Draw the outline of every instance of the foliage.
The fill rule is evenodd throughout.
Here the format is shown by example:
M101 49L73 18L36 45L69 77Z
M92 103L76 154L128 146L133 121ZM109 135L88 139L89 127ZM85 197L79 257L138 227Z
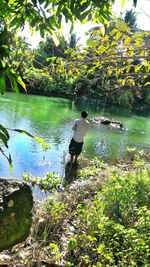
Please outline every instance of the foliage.
M82 67L82 71L85 70L82 78L86 80L87 86L87 90L86 92L90 93L92 97L96 97L101 95L105 100L106 96L108 101L112 103L117 103L121 105L128 106L132 105L139 100L144 98L143 92L149 92L149 87L146 81L146 78L149 72L149 64L146 63L149 57L149 49L144 41L144 37L147 33L137 33L133 34L124 22L119 22L111 29L107 28L107 33L104 35L101 34L101 29L91 31L90 36L87 42L88 46L84 51L82 63L81 65L80 58L76 64L79 73L80 70L79 63ZM77 94L82 92L82 84L78 84L76 92Z
M33 60L34 56L29 44L24 40L26 39L18 36L12 31L11 34L10 42L9 46L10 50L9 56L9 60L8 62L17 73L23 78L24 78L26 72L33 64Z
M112 168L109 171L110 174L107 182L101 187L101 180L99 179L99 186L95 186L95 190L87 195L85 188L72 192L70 190L47 201L45 205L46 211L49 217L47 224L50 230L47 239L50 243L54 243L57 250L50 255L58 264L65 261L66 266L77 266L81 263L88 266L149 266L150 249L149 245L150 239L150 182L149 177L150 173L149 169L139 167L140 169L131 170L127 172L123 172ZM101 170L101 174L104 164L95 159L90 167L95 168L94 164L98 165ZM65 240L65 243L61 243Z
M9 61L9 57L11 52L11 46L12 36L10 32L7 28L7 24L5 22L3 18L2 20L0 15L0 93L2 93L3 94L6 89L6 78L8 78L11 86L15 92L18 92L19 90L18 84L22 86L24 90L26 90L26 86L21 77L14 69L12 65Z
M126 149L129 159L130 160L134 162L135 166L140 167L144 167L146 161L147 163L150 157L150 153L148 151L146 152L143 150L138 150L137 147L127 147Z
M111 13L111 6L116 0L96 1L91 1L85 2L81 0L77 2L70 1L62 1L58 3L57 1L45 0L34 0L30 1L26 0L22 1L18 0L14 1L1 0L0 19L0 50L1 54L0 59L0 86L1 92L4 92L6 88L5 81L6 75L9 79L12 87L15 91L18 91L18 82L25 90L25 85L22 80L8 63L9 54L11 50L9 46L8 39L11 30L15 31L19 29L23 29L27 21L31 29L40 30L41 36L44 37L45 32L48 31L54 36L55 34L54 30L60 28L62 20L65 16L66 22L71 21L73 25L76 19L77 19L83 22L90 20L100 21L99 22L107 20ZM137 0L132 3L136 4Z
M31 175L27 173L24 173L23 175L23 179L27 182L31 183L32 186L37 186L42 190L48 191L52 191L56 189L59 184L60 184L61 180L55 172L49 173L51 172L48 172L45 177L34 177Z
M8 162L10 167L10 171L12 171L12 159L10 154L7 156L4 150L5 149L3 148L8 149L8 145L9 137L10 137L7 129L0 124L0 138L2 142L2 147L0 147L0 151L5 158L6 158Z
M137 26L136 22L137 18L136 19L136 14L132 9L128 11L126 11L124 19L126 23L132 30L136 30Z
M48 82L47 91L51 91L52 84L56 82L57 91L66 92L67 95L88 96L92 98L100 98L108 102L130 107L143 102L145 106L149 105L149 73L150 65L148 60L149 58L149 48L147 40L148 33L144 32L139 32L133 33L123 20L120 19L115 22L110 22L110 26L106 26L106 31L104 34L102 26L94 28L88 33L89 37L87 41L87 46L81 48L77 45L74 49L70 47L65 51L61 50L62 56L60 57L53 51L52 57L45 58L52 53L48 45L47 40L41 44L40 49L45 53L43 58L45 67L43 69L53 82L49 83ZM28 74L34 77L34 71ZM43 90L45 90L45 85L43 85ZM59 82L61 86L59 88Z
M47 68L41 69L32 68L28 70L26 74L27 87L28 93L51 96L53 95L56 96L71 96L73 93L73 88L74 84L73 83L73 79L67 79L62 75L58 73L55 76L56 72L54 75L50 75L50 74Z
M69 45L72 49L72 52L65 53L65 49L69 47L63 36L54 33L54 29L60 27L63 15L68 20L74 22L76 18L84 22L84 21L93 19L96 21L106 21L110 15L111 6L114 1L89 1L85 3L84 1L78 1L78 3L72 3L72 1L64 2L60 2L59 5L54 0L53 2L45 0L45 1L10 1L7 5L7 1L3 0L1 4L1 9L0 13L1 21L1 71L1 90L4 91L6 87L5 82L6 75L8 76L10 81L11 87L16 91L18 91L18 83L25 88L25 85L18 74L18 70L23 75L25 65L23 62L32 57L26 43L20 40L19 43L20 48L13 51L13 48L18 48L17 40L13 41L14 34L11 36L10 31L16 33L16 30L24 27L25 22L29 22L30 27L36 30L40 30L42 37L47 29L51 35L45 43L41 43L41 47L35 54L34 64L37 68L38 61L41 65L41 60L44 61L44 65L48 65L44 58L45 56L50 64L54 56L68 58L69 55L71 61L75 61L76 55L75 57L74 50L76 41L75 36L72 32ZM74 66L74 70L72 74L75 79L82 75L83 76L85 71L88 70L89 66L83 66L84 71L77 71L78 64ZM59 41L59 45L56 46L53 40L52 35ZM87 82L90 90L91 81L89 81L89 76ZM84 61L84 56L89 54L84 50L83 59ZM71 64L67 62L67 68L68 70ZM60 71L57 66L54 72ZM128 95L126 94L125 98L128 102ZM48 44L52 47L47 50ZM67 70L65 75L70 75ZM93 71L92 69L89 74L92 75ZM65 62L60 61L62 66ZM137 0L132 2L136 4ZM13 65L14 59L16 59L14 64ZM78 53L77 49L76 53Z
M12 160L11 155L8 151L9 146L8 145L10 137L10 136L9 132L11 131L21 133L19 134L24 134L35 140L42 145L43 150L45 150L49 148L49 147L42 138L40 138L36 136L34 136L28 132L24 130L18 129L13 129L7 128L0 124L0 138L1 142L0 151L2 154L7 160L9 164L10 168L10 172L12 172L13 165L13 161Z
M34 49L34 58L33 63L34 67L42 69L41 68L48 66L56 61L57 58L67 58L67 54L64 52L69 48L75 49L77 45L78 40L79 40L76 35L73 31L69 34L69 40L66 40L66 39L63 34L61 34L58 30L55 34L57 38L58 43L56 44L53 39L52 36L46 35L45 39L39 43L37 49Z
M84 20L88 21L93 19L101 21L107 19L110 14L111 6L116 0L109 1L111 0L101 1L103 2L95 1L91 1L85 2L81 0L77 2L73 2L70 0L66 2L62 1L58 3L56 0L53 1L49 0L37 0L27 1L25 0L20 2L19 0L13 1L2 0L1 6L1 10L0 14L4 19L10 20L10 26L16 28L20 27L24 27L25 22L28 21L31 26L35 29L40 29L42 34L44 30L47 26L47 29L52 31L55 27L59 28L61 25L62 18L64 15L66 22L70 21L73 22L77 19L83 22ZM133 0L133 4L136 5L137 1Z
M83 22L84 20L88 21L93 19L101 21L107 19L110 14L111 5L116 1L112 0L112 1L109 0L101 2L97 1L91 1L85 2L81 0L77 2L68 1L66 2L63 1L59 3L56 1L47 0L41 1L42 0L30 1L9 1L9 5L6 0L3 0L1 4L1 10L0 15L5 19L9 20L9 27L13 27L18 28L24 27L25 21L29 22L30 26L36 30L40 30L42 37L46 28L50 32L57 28L60 28L63 16L65 18L67 23L69 21L73 22L77 19Z

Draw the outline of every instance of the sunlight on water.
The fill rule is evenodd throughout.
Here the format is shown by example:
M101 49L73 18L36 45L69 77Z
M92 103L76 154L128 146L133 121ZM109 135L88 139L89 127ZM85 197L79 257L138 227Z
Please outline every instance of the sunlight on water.
M101 125L94 127L92 125L86 137L84 145L84 157L92 157L97 156L102 159L109 160L118 159L125 156L125 151L127 146L136 146L141 149L143 148L150 149L150 114L134 114L125 109L120 109L117 107L113 107L104 109L99 103L91 103L84 101L79 101L73 102L69 100L58 98L52 98L10 93L6 93L5 95L0 97L0 103L1 107L0 112L1 124L9 128L15 128L24 129L32 134L43 138L51 147L51 149L45 152L42 150L42 146L29 137L21 134L10 131L11 136L9 144L9 150L13 159L13 172L11 176L8 164L2 155L0 155L0 177L12 177L21 178L23 172L28 172L34 175L41 176L50 171L58 172L62 176L64 172L64 166L68 152L68 147L70 139L72 135L72 130L71 130L74 119L80 117L80 112L84 109L89 111L89 118L93 118L96 116L104 116L112 119L121 121L125 128L124 132L117 129L112 129L108 126Z

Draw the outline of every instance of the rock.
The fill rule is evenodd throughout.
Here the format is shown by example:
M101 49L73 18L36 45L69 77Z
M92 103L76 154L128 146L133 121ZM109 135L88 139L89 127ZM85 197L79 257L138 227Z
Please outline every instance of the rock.
M108 118L104 117L95 117L92 121L93 124L102 124L111 126L111 127L120 129L123 128L123 124L121 122L117 121L112 121Z
M27 238L29 234L32 221L32 213L33 201L32 192L29 186L24 182L20 180L8 179L0 179L0 252L11 247L16 244L23 241Z
M9 266L11 261L11 256L6 254L0 254L0 267L3 266L4 267L5 266Z
M112 128L118 129L122 128L121 124L120 124L116 122L111 122L109 126Z
M37 236L39 236L40 237L43 233L45 229L47 222L46 223L46 218L40 218L38 222L38 227Z
M114 128L124 128L123 124L121 122L117 121L111 121L110 125L112 126L112 124Z
M111 122L112 121L105 117L95 117L93 120L94 123L98 124L102 124L109 125Z

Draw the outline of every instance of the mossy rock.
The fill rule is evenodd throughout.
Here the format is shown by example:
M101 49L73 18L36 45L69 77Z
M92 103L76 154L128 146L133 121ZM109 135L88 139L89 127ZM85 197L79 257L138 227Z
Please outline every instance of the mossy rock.
M112 127L117 129L118 128L123 128L123 124L122 123L118 121L110 120L109 118L103 117L95 117L92 121L93 124L101 124L108 125Z
M31 188L24 182L20 180L8 179L0 179L0 251L11 247L19 242L23 242L29 235L32 221L32 216L33 198Z

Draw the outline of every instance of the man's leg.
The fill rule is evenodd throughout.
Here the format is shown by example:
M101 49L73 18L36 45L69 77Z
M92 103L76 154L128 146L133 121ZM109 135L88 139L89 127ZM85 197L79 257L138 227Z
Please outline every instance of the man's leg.
M73 162L74 156L73 154L69 155L71 156L70 161L71 162Z
M75 158L74 163L78 163L77 162L79 155L75 155Z

